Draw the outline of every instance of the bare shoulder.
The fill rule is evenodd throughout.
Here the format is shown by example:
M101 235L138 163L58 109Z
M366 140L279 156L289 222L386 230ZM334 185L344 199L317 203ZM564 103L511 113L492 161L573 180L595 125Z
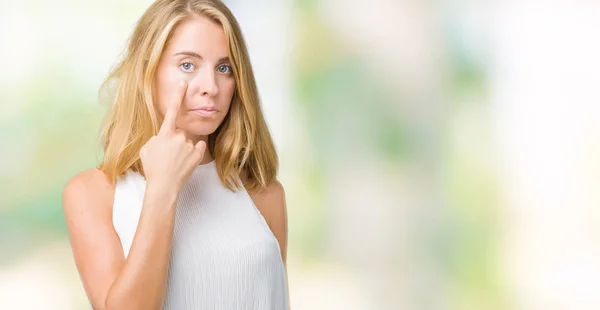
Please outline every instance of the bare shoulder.
M114 186L100 169L90 169L81 172L72 177L67 183L63 191L63 206L66 216L70 216L72 211L76 211L76 209L86 208L92 206L88 211L96 213L96 212L103 213L111 211L112 201L114 198Z
M277 226L284 223L278 223L282 221L287 221L287 212L285 192L282 184L278 180L274 180L265 188L258 189L250 194L256 206L264 217L271 228L273 228L273 225Z
M285 192L283 186L279 180L274 180L265 188L260 189L253 192L252 195L261 203L261 207L274 208L281 207L280 203L285 200Z
M288 228L287 227L287 210L285 192L282 184L278 180L274 180L265 188L254 191L250 194L257 208L263 216L272 232L279 242L282 258L284 262L286 261Z
M112 224L112 209L115 187L100 169L91 169L79 173L70 179L63 190L63 208L70 241L76 265L84 286L86 293L94 308L103 309L106 297L111 286L117 277L124 263L124 256L118 236Z

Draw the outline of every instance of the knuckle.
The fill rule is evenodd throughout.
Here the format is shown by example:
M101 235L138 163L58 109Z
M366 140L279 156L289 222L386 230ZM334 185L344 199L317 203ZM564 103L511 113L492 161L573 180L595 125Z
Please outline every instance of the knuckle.
M175 132L173 139L174 137L174 140L181 143L186 141L186 139L185 135L181 132L177 132L176 134Z

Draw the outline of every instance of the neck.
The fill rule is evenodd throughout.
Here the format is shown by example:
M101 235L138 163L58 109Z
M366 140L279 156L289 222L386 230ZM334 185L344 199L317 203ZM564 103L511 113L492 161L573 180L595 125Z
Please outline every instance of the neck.
M208 148L205 152L204 156L200 164L201 165L207 164L208 163L212 161L213 161L213 159L208 150Z

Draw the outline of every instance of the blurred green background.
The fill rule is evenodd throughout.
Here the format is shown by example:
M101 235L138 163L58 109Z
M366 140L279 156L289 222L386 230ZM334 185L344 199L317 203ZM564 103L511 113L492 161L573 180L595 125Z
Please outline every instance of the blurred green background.
M487 1L331 0L225 0L237 17L246 36L266 116L281 158L280 176L288 199L289 227L288 267L292 309L600 309L600 210L600 162L600 38L600 4L594 1L556 3ZM67 180L78 172L96 166L102 155L98 136L105 109L98 101L98 87L120 54L136 21L152 1L26 1L0 1L0 240L0 309L86 309L87 301L72 258L61 206L61 192Z

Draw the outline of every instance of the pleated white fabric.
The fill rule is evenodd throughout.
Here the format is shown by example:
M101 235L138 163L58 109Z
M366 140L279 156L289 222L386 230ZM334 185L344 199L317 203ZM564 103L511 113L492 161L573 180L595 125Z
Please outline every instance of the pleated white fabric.
M287 282L278 242L245 189L232 192L226 189L219 180L214 161L196 168L180 194L176 211L175 225L166 293L163 309L170 310L203 309L262 309L288 309ZM115 199L113 209L113 225L120 239L126 258L129 252L141 212L145 188L145 179L139 174L129 170L116 184Z

